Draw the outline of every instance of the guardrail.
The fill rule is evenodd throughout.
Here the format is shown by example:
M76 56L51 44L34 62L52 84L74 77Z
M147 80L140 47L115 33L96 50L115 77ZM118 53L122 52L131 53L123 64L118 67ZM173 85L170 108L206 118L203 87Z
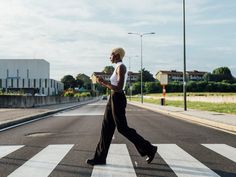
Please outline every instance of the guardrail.
M91 99L90 97L80 97L82 98L70 97L52 96L21 96L1 95L0 98L0 108L27 108L43 106L48 105L64 103L71 103L81 101L85 101Z

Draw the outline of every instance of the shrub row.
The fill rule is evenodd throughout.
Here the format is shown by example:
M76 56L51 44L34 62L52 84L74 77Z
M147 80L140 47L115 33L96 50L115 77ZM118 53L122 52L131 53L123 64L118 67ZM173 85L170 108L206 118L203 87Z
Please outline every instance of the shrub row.
M188 82L186 86L188 92L236 92L236 83L232 84L223 82L208 82L202 81L196 82L190 81L192 82ZM161 93L162 91L162 87L159 82L145 82L143 86L143 92L146 93ZM173 83L169 83L166 87L166 91L169 92L182 92L183 90L183 85L182 83L172 82ZM132 93L135 94L139 94L141 89L141 85L140 82L137 82L132 84ZM128 87L126 88L128 95L130 92L130 91Z

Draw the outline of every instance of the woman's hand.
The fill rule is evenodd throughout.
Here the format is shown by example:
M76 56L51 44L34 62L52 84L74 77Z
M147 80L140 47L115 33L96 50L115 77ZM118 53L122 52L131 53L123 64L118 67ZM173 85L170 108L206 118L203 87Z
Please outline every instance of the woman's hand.
M104 80L102 77L98 76L96 76L96 81L100 84L101 84L105 81Z

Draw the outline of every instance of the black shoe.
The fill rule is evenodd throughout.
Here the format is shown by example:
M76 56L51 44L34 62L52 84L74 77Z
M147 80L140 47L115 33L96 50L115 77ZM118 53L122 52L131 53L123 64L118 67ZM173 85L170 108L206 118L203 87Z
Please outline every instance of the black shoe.
M100 160L91 159L87 159L86 163L93 166L96 165L105 165L106 163L106 161L100 161L102 160L98 161Z
M154 158L157 151L157 147L155 145L150 155L146 155L148 156L146 160L148 164L151 163Z

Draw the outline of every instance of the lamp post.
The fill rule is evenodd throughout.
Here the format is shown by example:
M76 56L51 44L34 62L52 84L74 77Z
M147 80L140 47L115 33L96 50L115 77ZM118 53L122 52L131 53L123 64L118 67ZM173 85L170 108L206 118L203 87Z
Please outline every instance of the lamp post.
M132 34L140 36L141 42L141 103L143 103L143 76L142 71L143 67L142 52L142 38L144 35L148 35L155 34L155 32L143 33L134 33L130 32L127 34Z
M184 72L183 70L183 91L184 93L183 92L184 96L184 111L187 111L187 106L186 91L186 41L185 26L185 0L183 0L183 66L184 64L183 68Z

